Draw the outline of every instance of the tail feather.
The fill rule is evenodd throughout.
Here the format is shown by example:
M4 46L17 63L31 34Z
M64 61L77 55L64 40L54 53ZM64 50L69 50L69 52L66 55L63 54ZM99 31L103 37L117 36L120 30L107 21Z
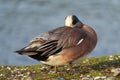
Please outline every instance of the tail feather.
M16 53L21 54L24 52L22 50L13 51Z
M26 55L31 56L29 55L34 55L38 54L38 51L26 51L22 50L19 50L15 51L15 52L22 55Z

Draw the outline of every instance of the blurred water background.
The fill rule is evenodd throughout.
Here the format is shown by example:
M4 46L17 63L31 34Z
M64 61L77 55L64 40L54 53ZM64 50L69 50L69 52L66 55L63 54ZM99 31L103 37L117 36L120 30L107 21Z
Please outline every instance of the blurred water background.
M22 56L15 53L13 52L16 50L20 49L29 43L30 40L36 36L42 33L47 31L64 25L64 20L67 15L69 15L73 14L77 15L82 22L94 28L98 35L99 40L97 45L93 52L91 53L90 57L97 57L109 55L119 54L120 52L120 4L120 0L0 0L0 65L27 65L36 64L40 63L26 56Z

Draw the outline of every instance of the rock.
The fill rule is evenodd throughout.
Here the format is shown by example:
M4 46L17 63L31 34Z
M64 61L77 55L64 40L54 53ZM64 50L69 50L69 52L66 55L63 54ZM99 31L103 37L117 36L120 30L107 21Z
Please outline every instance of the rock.
M102 78L100 76L96 76L94 79L94 80L98 80Z
M102 80L106 79L106 76L97 76L93 79L96 80Z
M105 79L107 80L116 80L115 77L109 77L107 78Z
M112 72L114 76L118 76L120 73L120 68L114 68L116 69L112 69L111 72Z

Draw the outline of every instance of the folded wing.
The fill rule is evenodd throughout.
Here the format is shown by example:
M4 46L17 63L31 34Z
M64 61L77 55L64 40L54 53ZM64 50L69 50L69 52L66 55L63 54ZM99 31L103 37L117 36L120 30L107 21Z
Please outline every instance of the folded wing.
M17 52L20 54L28 55L28 56L38 60L42 60L43 61L47 60L47 59L49 56L57 54L64 49L76 46L78 42L82 39L83 39L83 35L84 35L82 31L83 30L81 30L77 28L65 27L62 27L58 28L54 30L48 32L44 34L43 34L36 39L35 39L27 46L20 50L16 51Z

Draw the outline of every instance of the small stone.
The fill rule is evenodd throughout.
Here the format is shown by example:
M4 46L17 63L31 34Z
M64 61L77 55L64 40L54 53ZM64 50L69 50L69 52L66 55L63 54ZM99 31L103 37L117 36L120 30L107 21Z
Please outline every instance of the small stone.
M101 79L106 79L108 77L106 76L101 76Z
M113 56L111 56L113 55L109 56L109 60L114 60Z
M96 80L104 80L108 77L104 76L97 76L93 79Z
M68 71L70 71L70 68L65 69Z
M120 56L117 57L120 58Z
M27 75L30 75L30 72L27 72Z
M90 80L90 78L88 77L83 77L82 80Z
M111 54L109 57L113 57Z
M115 73L112 75L117 76L120 74L120 68L114 68L116 69L112 69L111 72Z
M40 68L41 71L43 71L47 70L47 68L43 66L43 67Z
M36 73L36 71L33 71L33 73Z
M100 76L96 76L94 79L94 80L98 80L102 78Z
M3 68L4 68L4 66L0 66Z
M49 71L48 74L52 74L57 72L56 71Z
M4 74L0 74L0 78L2 76L4 76Z
M11 70L11 68L9 67L6 68L9 70Z
M28 76L27 80L35 80L30 76Z
M90 75L87 75L87 77L90 77Z
M118 60L120 58L117 57L114 59Z
M105 80L116 80L115 77L109 77Z
M81 78L83 78L85 76L81 74L80 77Z

